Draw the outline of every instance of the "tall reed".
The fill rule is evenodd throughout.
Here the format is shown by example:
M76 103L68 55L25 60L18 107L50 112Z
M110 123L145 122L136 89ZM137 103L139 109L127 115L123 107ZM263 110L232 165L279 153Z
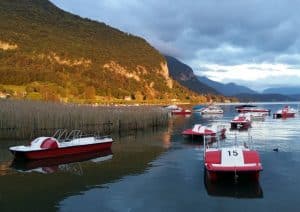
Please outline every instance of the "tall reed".
M47 102L43 102L20 100L0 100L0 139L25 139L43 135L50 136L54 133L56 129L66 129L70 130L75 129L79 129L86 133L97 133L102 134L126 132L132 130L146 129L152 127L167 126L169 117L167 111L164 110L157 106L94 106L88 105L66 104Z

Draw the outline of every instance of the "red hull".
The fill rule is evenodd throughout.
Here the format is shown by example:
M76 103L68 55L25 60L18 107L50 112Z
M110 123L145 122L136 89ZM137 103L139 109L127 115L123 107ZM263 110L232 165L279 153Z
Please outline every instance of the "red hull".
M178 112L176 111L172 111L171 114L174 115L186 115L191 114L191 111L182 111Z
M200 133L196 132L191 129L187 129L182 132L182 135L192 137L198 138L196 137L203 138L205 136L214 136L212 137L216 136L216 133L210 130L205 130L205 132L204 133ZM221 132L221 139L224 139L225 137L225 135L226 129L222 129Z
M273 116L275 118L291 118L295 117L295 113L274 113Z
M63 157L78 154L82 154L92 152L102 151L111 148L112 142L107 142L103 143L99 143L86 145L73 146L69 147L50 149L46 149L33 151L15 151L11 150L12 154L18 159L35 160L41 159L52 158Z
M261 166L257 164L254 166L239 166L227 167L223 167L217 166L219 167L214 167L213 165L209 164L207 164L206 168L208 171L217 172L248 172L252 172L261 171L262 169L262 167Z
M279 110L275 113L273 114L273 118L290 118L295 117L295 115L297 111L295 109L288 107L290 106L285 106L283 109Z
M216 134L217 133L210 131L212 130L205 130L205 131L204 133L200 133L196 132L191 129L187 129L186 131L185 129L182 133L182 135L189 136L215 136Z
M254 112L261 113L270 113L270 110L264 109L237 109L238 112L241 113L253 112L256 113Z
M100 157L103 157L108 155L112 155L112 151L109 149L99 152L91 152L73 155L71 156L58 157L54 158L49 158L41 160L29 160L23 161L15 160L13 161L11 166L19 170L29 170L42 167L45 168L50 169L54 169L52 168L58 169L57 165L58 166L62 164L67 164L71 163L84 161Z

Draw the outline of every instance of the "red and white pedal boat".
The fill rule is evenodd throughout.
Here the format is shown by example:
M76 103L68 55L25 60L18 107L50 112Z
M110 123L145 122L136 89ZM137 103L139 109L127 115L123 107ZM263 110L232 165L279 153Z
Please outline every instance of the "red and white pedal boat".
M249 113L247 112L256 113L264 113L265 115L269 115L271 111L270 109L266 109L261 107L259 107L252 105L241 105L243 106L238 106L236 107L236 111L240 113Z
M191 110L180 108L173 110L171 112L172 115L187 115L192 113Z
M59 130L51 137L39 137L34 140L27 146L18 146L10 147L9 149L16 159L20 159L35 160L48 158L63 157L91 152L96 152L104 150L110 149L113 141L111 137L89 136L83 136L81 131L77 130L74 130L69 133L65 130Z
M260 171L262 171L262 166L258 152L254 150L249 149L243 146L231 146L233 147L217 148L209 148L205 149L204 163L208 178L211 180L216 180L221 177L228 175L239 176L246 176L256 180L258 180Z
M200 124L195 124L193 128L191 129L187 129L182 132L182 135L194 138L202 138L202 140L205 136L208 137L216 137L217 133L220 135L220 138L225 138L225 136L226 128L223 126L217 126L217 129L209 128Z
M259 180L259 174L263 169L260 159L259 154L257 151L249 148L245 142L244 145L238 145L235 138L235 142L232 146L224 146L228 143L221 142L224 147L221 147L218 139L216 147L211 147L205 144L204 153L204 164L206 171L206 175L208 179L214 181L218 179L228 179L228 177L234 177L235 180L238 177L242 177L255 180ZM252 139L252 137L248 135L248 139Z
M247 128L251 127L251 121L252 123L251 116L249 114L245 113L242 113L234 117L234 119L232 119L230 123L231 123L231 129L249 129Z
M169 111L175 110L181 108L176 105L171 105L163 107Z
M201 111L200 111L202 115L205 114L222 114L224 113L223 109L219 106L215 105L210 105L206 107L201 109Z
M297 112L297 110L293 108L292 108L289 106L285 106L285 107L279 110L275 113L273 114L273 118L288 118L295 117L295 115Z

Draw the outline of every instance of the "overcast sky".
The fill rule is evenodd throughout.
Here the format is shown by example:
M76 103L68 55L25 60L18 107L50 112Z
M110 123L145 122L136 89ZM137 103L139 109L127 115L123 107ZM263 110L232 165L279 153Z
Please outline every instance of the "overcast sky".
M67 11L105 23L126 32L144 37L149 42L163 53L176 57L194 69L195 74L202 75L221 82L234 82L251 87L256 90L261 90L267 87L290 85L300 85L300 0L197 0L193 1L189 0L50 0L57 6Z

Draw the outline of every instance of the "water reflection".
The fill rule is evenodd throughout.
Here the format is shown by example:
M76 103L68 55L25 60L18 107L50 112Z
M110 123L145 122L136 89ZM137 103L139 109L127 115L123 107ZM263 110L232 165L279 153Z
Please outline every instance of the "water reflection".
M198 139L184 138L183 144L188 147L195 147L203 149L203 144L204 144L202 139Z
M79 162L88 161L88 160L92 162L97 163L105 161L112 159L113 155L111 150L106 150L106 151L81 154L71 156L67 157L56 158L52 158L40 160L18 160L14 159L11 165L11 167L20 172L36 172L46 174L57 172L59 171L64 172L68 172L73 173L78 175L82 175L82 168Z
M219 119L223 118L223 114L203 114L200 116L204 119Z
M7 175L10 171L9 166L10 168L10 163L12 162L8 161L5 161L1 162L0 160L1 164L0 162L0 176L2 176Z
M80 193L92 188L100 187L105 184L121 180L124 176L139 175L150 167L150 162L154 160L166 150L162 144L163 136L165 142L169 144L169 136L164 135L165 131L150 131L145 132L139 132L134 135L120 137L116 137L112 147L113 157L102 163L103 158L96 157L84 156L86 158L76 158L77 163L73 160L65 159L57 161L55 160L23 163L23 164L13 162L13 168L10 166L13 158L8 150L9 142L0 149L0 156L5 155L0 163L2 165L0 179L0 211L40 211L41 207L45 211L58 211L57 203L66 198ZM32 169L37 169L43 173L52 173L50 174L42 174Z
M225 125L228 130L230 126L230 121L236 114L233 106L222 106L224 113L223 117L217 118L205 118L195 113L190 117L178 116L172 116L169 127L158 132L150 130L138 132L129 136L118 138L112 147L113 158L101 163L96 163L90 160L83 162L69 162L67 166L78 169L78 163L82 170L82 175L78 175L60 165L47 163L46 167L57 166L60 170L50 174L41 174L34 172L26 173L10 169L11 159L7 142L0 142L0 211L41 211L73 211L193 211L198 210L221 211L236 211L245 209L263 211L267 208L271 211L292 210L297 206L300 187L298 180L300 165L299 159L300 145L300 121L299 116L293 119L283 120L266 117L265 122L253 122L253 127L248 131L228 131L222 145L234 145L236 135L240 143L247 141L250 133L253 142L251 147L259 151L264 168L259 182L218 182L214 184L204 181L203 164L203 143L186 140L182 137L181 132L197 123L208 126L215 125ZM36 167L44 167L27 164L21 170L30 170ZM272 112L282 105L271 105ZM274 152L273 148L279 148L279 152Z
M263 191L261 187L259 182L255 181L243 181L233 182L235 181L229 179L215 182L211 182L204 174L204 184L208 195L212 196L221 197L243 198L263 198Z

